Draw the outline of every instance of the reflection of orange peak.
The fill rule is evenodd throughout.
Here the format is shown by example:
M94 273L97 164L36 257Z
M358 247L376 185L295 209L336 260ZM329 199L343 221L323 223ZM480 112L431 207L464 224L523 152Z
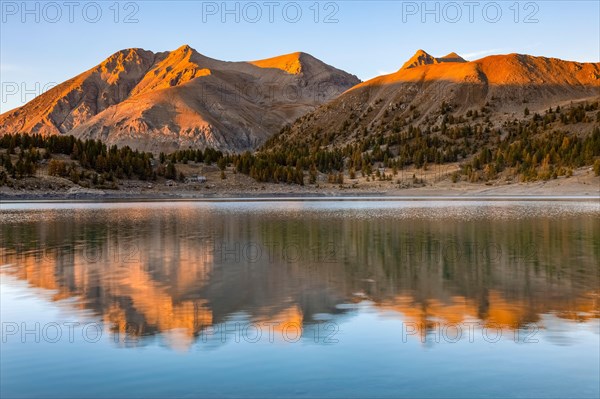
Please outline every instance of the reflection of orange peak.
M291 305L290 307L286 308L275 314L261 317L258 317L254 322L264 322L275 323L272 328L276 331L286 331L290 328L294 328L303 325L303 312L301 308L297 305Z
M403 314L405 322L414 324L422 337L427 329L437 324L444 326L463 323L467 321L480 320L481 326L511 330L528 324L539 322L540 315L548 310L541 304L536 306L529 302L517 299L509 299L500 292L492 289L486 299L487 307L483 312L478 301L460 296L455 296L446 301L441 301L433 298L421 303L410 296L398 296L378 304L379 308L395 311ZM563 301L551 302L553 311L559 318L584 321L598 317L597 302L593 294L588 294L574 299L570 304Z

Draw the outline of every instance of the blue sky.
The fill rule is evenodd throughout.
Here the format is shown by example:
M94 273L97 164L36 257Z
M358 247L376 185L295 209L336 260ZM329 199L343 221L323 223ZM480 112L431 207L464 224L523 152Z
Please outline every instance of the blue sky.
M363 80L396 70L420 47L436 57L454 51L469 59L477 59L489 54L517 52L579 61L600 62L600 1L458 1L454 2L390 1L257 1L253 2L189 1L83 1L29 2L2 0L0 34L0 80L2 84L1 113L22 105L44 90L96 65L112 53L124 48L139 47L154 51L172 50L185 43L209 57L231 61L260 59L296 51L305 51L330 64L354 74Z

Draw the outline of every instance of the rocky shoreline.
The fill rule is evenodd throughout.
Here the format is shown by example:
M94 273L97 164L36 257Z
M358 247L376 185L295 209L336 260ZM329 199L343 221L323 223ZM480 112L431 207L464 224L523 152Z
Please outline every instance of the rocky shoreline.
M324 183L304 186L289 184L261 183L241 174L230 174L226 180L222 180L217 176L217 172L207 174L209 178L207 183L198 184L182 183L167 184L158 182L123 181L113 189L86 188L75 184L67 179L47 176L23 179L19 184L12 187L0 186L0 202L55 201L160 201L192 200L203 201L240 200L333 199L347 199L351 198L364 199L374 198L383 199L403 198L450 199L454 198L487 199L516 197L520 199L545 197L549 198L600 199L600 177L594 175L590 168L580 168L574 172L573 176L534 182L497 181L490 183L470 183L463 181L454 183L448 179L442 181L404 187L388 182L370 181L361 178L343 185Z
M17 202L52 202L56 201L73 202L158 201L242 201L314 200L375 199L381 200L406 199L448 200L455 199L488 200L507 200L514 199L525 200L529 199L592 200L600 201L600 185L595 188L588 185L579 190L556 190L554 186L544 187L539 184L527 184L492 188L486 187L472 187L451 189L443 187L425 187L412 189L379 191L349 190L303 190L275 191L265 190L260 192L252 191L230 191L206 193L184 190L176 190L169 192L149 191L92 190L88 189L57 191L50 192L29 190L21 191L4 189L0 191L0 203Z

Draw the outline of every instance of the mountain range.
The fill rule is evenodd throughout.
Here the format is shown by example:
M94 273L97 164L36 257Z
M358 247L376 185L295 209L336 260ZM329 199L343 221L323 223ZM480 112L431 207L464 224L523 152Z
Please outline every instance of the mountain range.
M444 57L436 58L420 50L395 73L377 77L357 85L345 92L335 99L299 119L281 137L280 143L315 141L318 135L328 134L328 142L341 146L366 135L385 134L402 130L410 125L428 128L440 128L445 116L451 114L457 117L476 112L485 116L488 127L501 127L504 122L523 118L525 109L542 112L551 107L586 100L597 101L600 97L600 63L582 63L550 58L518 54L495 55L468 62L454 52Z
M226 62L207 57L185 45L173 51L157 53L140 49L128 49L117 52L93 68L53 88L21 107L0 115L1 133L71 134L80 138L101 139L109 144L128 145L137 149L157 152L192 147L208 147L236 151L255 148L287 124L360 82L356 77L326 64L308 54L299 52L263 60L244 62Z
M206 57L188 46L183 46L174 51L157 53L140 49L128 49L117 52L95 67L57 86L21 107L0 115L0 133L72 134L77 137L99 139L111 144L156 152L187 148L211 147L234 152L256 149L287 125L286 136L304 138L325 132L342 142L360 134L390 130L400 120L426 125L439 123L441 115L450 112L459 114L486 108L492 124L521 115L525 106L534 110L563 103L600 96L600 63L583 63L519 54L495 55L468 62L456 53L437 58L420 49L396 72L362 82L355 76L326 64L308 54L299 52L262 60L245 62L226 62Z

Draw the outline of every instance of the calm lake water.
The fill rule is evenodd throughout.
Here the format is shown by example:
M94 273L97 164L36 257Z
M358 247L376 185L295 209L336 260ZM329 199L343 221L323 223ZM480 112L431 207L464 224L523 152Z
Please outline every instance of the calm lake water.
M1 291L2 329L0 391L2 397L394 397L600 397L600 275L600 209L597 201L379 201L317 202L285 202L172 202L76 204L2 204L0 213Z

